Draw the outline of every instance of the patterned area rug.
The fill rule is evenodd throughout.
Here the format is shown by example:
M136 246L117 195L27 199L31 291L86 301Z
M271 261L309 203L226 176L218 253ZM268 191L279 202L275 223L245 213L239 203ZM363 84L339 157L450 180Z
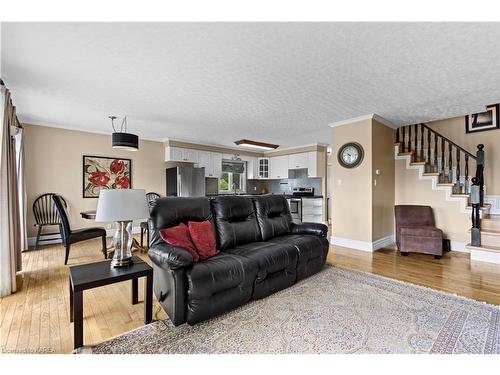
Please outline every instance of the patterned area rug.
M102 343L91 348L94 353L309 353L500 353L500 306L495 306L366 273L327 266L322 272L262 300L251 302L222 316L194 326L184 325L175 328L169 321L158 321Z

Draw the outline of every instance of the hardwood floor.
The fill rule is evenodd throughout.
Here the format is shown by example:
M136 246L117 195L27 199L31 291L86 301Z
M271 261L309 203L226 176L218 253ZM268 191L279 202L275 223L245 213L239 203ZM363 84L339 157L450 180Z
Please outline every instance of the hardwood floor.
M68 267L63 265L64 251L60 245L45 247L37 251L31 251L23 254L24 275L19 284L18 292L0 300L0 350L5 353L70 353L73 347L72 340L72 325L69 321ZM411 254L407 257L402 257L392 250L380 250L372 254L338 247L331 247L328 262L336 266L360 270L414 283L484 301L495 304L500 304L500 266L477 262L470 262L467 254L457 253L446 253L442 260L436 260L432 257L419 254ZM124 282L90 290L84 292L84 345L91 345L141 326L143 322L143 304L130 305L130 282ZM102 260L98 239L72 246L69 265L73 265ZM166 315L155 301L153 309L153 319L165 319ZM142 286L144 280L140 280L139 299L143 301ZM148 262L147 255L136 253Z

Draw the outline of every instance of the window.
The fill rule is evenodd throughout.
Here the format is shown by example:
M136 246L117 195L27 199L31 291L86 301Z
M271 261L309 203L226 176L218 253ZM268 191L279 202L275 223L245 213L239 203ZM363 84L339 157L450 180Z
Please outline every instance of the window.
M219 181L219 191L229 193L238 192L245 192L245 163L240 161L227 161L223 160L222 165L222 173L221 177Z

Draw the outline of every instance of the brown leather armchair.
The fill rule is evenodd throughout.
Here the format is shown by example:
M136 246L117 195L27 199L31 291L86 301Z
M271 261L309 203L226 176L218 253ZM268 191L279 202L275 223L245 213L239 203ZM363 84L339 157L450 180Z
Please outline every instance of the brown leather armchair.
M430 206L408 205L397 205L395 208L396 234L396 243L401 255L408 255L409 252L414 252L434 255L435 259L440 259L443 252L443 234L441 230L435 227L435 223L432 209Z

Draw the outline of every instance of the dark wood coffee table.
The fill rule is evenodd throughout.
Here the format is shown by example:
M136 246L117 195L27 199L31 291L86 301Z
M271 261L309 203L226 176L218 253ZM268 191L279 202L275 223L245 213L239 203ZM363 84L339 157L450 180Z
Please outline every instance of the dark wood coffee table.
M133 264L128 267L115 268L111 267L111 260L69 267L70 310L70 321L74 323L74 347L75 349L83 346L83 291L94 288L128 280L132 280L132 304L138 304L138 277L146 277L144 293L144 324L149 324L152 320L153 282L153 270L148 264L138 257L132 256Z

